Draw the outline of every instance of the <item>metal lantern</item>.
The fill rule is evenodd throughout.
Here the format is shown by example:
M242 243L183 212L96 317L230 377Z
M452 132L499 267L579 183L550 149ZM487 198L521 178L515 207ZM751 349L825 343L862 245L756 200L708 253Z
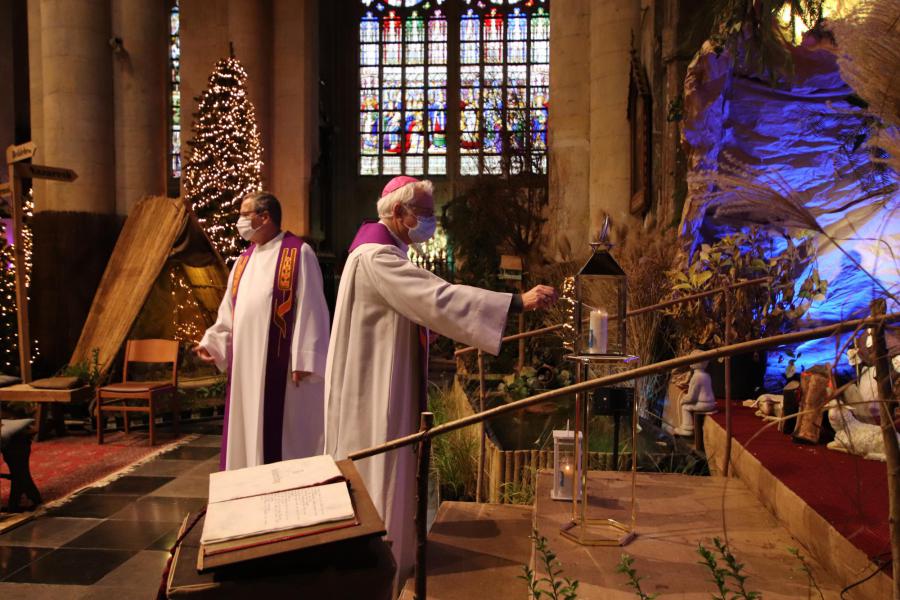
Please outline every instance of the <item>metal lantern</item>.
M611 245L608 240L609 221L607 219L597 241L591 243L592 253L589 259L575 277L575 291L574 324L576 332L574 353L580 355L598 355L621 356L625 354L626 344L626 302L627 286L625 273L609 252Z
M575 431L567 430L553 430L553 466L554 480L551 492L551 498L555 500L573 500L573 489L577 489L580 497L580 487L575 485L579 479L578 457L575 439ZM582 436L578 435L581 441Z

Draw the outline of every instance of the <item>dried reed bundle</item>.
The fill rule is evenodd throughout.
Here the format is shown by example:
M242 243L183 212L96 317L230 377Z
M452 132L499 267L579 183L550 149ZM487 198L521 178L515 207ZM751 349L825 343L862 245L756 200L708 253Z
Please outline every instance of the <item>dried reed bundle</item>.
M869 145L887 152L887 157L874 159L889 165L896 173L900 173L900 70L900 45L897 41L900 30L900 0L880 0L876 2L861 2L844 18L833 21L830 25L837 42L838 63L842 78L861 97L868 103L868 110L884 124L873 131Z
M726 156L718 171L702 171L688 175L690 187L707 190L705 196L707 211L715 211L716 220L737 225L757 224L784 229L793 228L822 232L822 228L812 214L805 206L809 199L807 193L795 191L778 175L743 165Z

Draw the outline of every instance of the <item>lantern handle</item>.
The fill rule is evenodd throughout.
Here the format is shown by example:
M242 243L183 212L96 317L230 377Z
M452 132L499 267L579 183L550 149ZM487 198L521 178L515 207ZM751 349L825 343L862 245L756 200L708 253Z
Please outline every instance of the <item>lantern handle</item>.
M600 251L608 251L612 248L612 244L609 240L610 219L608 214L607 215L601 228L598 235L597 240L590 243L592 250L595 254Z

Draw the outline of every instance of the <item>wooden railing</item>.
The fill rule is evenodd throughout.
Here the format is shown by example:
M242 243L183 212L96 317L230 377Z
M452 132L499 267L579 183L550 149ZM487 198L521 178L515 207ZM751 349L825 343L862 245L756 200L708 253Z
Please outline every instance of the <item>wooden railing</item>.
M348 455L351 460L359 460L414 444L418 444L417 461L417 476L416 531L417 535L415 577L415 599L426 599L426 541L428 477L431 440L435 437L469 426L483 424L486 420L577 393L583 393L647 376L666 372L698 362L721 358L729 359L733 355L757 351L857 331L867 327L874 327L876 347L884 347L884 324L900 322L900 313L883 314L869 318L844 321L835 324L759 339L732 344L635 368L631 370L592 379L538 394L433 427L433 413L421 413L420 431ZM881 374L876 366L876 377L880 381L889 377L887 373ZM725 460L726 470L731 458L726 448ZM884 406L885 414L892 414ZM708 296L716 290L703 294Z
M738 282L730 285L673 299L631 310L626 313L626 319L632 317L662 310L669 307L722 294L725 298L725 321L726 325L725 338L727 344L732 341L732 333L730 329L732 305L730 291L770 282L769 276ZM478 412L484 412L486 395L484 364L484 352L474 347L466 347L456 351L454 355L458 360L463 356L472 352L477 352L477 363L479 387L478 402ZM730 381L731 367L730 357L725 358L725 366L726 434L726 455L730 455L731 439L731 385ZM486 434L482 423L480 432L479 455L477 463L476 501L483 501L484 460L486 452ZM563 328L564 323L502 337L501 344L556 332ZM725 475L728 476L729 464L726 460ZM523 362L520 355L519 364ZM520 348L520 354L524 351Z

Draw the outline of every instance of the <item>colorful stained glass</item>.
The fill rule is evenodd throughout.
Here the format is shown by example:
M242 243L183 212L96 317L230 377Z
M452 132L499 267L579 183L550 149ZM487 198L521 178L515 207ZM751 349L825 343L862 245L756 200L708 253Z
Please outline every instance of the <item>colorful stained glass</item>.
M429 28L428 35L429 42L445 42L448 40L447 33L447 20L443 18L435 18L429 20L428 27ZM439 10L437 14L441 14Z
M443 4L444 0L399 0L388 5L370 0L362 0L365 5L372 8L360 21L360 142L360 174L392 174L402 171L420 174L433 163L424 161L425 153L441 155L446 153L447 65L448 22L441 10L434 7ZM433 166L442 173L446 173L446 159L442 157Z
M431 43L428 47L428 60L429 64L446 64L447 60L447 42L440 42L438 43Z
M539 167L545 169L545 162L532 160L534 156L543 156L546 151L547 121L549 102L549 15L545 8L547 0L489 0L495 7L486 6L487 0L465 0L470 7L460 20L461 66L459 95L460 109L460 174L533 172ZM481 20L479 30L473 22L477 17ZM472 44L471 48L463 48L463 44ZM480 40L480 49L474 46Z
M549 63L549 41L533 41L531 44L531 62L536 63Z
M530 84L533 86L549 86L549 64L535 64L531 66L531 80Z
M169 84L169 159L168 163L169 178L172 183L171 187L175 187L181 176L182 167L181 158L181 131L180 58L180 9L179 0L174 0L169 15L169 46L168 50L170 79Z
M424 89L406 89L406 102L405 107L408 109L418 109L420 110L424 108Z
M446 157L442 156L428 156L428 173L434 175L446 175Z
M428 86L431 88L445 88L447 85L447 67L429 67L428 74Z
M383 173L387 175L397 175L401 173L401 166L400 157L393 156L385 156L383 159Z
M461 67L460 78L460 86L476 86L480 85L480 68L476 66L474 67L465 66Z
M385 67L383 70L383 86L387 88L397 88L402 87L402 68L396 67Z
M378 19L369 12L362 20L360 30L360 43L377 43L379 40L379 34Z
M379 59L378 44L363 44L360 48L360 65L379 65Z
M411 175L420 175L424 173L424 158L421 156L406 156L404 173Z
M425 25L423 19L414 17L406 19L405 32L405 41L407 44L415 42L425 42Z

